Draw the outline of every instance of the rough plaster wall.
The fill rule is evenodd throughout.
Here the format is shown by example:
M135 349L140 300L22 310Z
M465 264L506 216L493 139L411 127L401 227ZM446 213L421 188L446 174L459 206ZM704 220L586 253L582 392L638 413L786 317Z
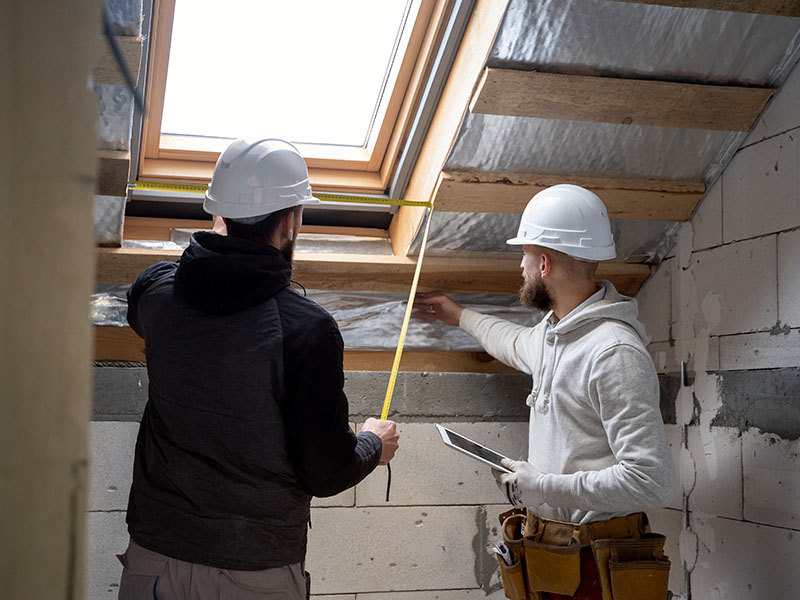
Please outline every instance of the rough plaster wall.
M800 560L800 360L800 82L800 68L796 68L720 178L709 191L691 222L682 228L674 251L638 294L641 315L653 340L650 350L662 376L678 380L681 360L688 366L687 385L678 387L675 403L676 422L666 426L683 487L665 512L666 533L679 541L670 588L684 598L723 599L800 598L800 585L793 573Z

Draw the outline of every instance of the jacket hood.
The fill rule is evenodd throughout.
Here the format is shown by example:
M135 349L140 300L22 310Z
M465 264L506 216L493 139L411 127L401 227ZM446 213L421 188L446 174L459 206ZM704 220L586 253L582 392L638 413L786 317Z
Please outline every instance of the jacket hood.
M538 341L538 360L533 369L534 381L533 389L527 400L527 404L543 413L547 412L549 405L553 380L560 354L557 348L561 338L594 322L606 320L615 320L626 324L634 330L645 347L649 341L644 325L638 320L638 305L635 299L620 294L610 282L603 280L597 282L605 289L603 298L590 304L579 311L573 311L553 326L542 327L541 337ZM543 319L548 323L552 315L552 310Z
M182 254L175 277L175 292L195 308L211 314L229 314L239 312L267 300L289 285L292 268L276 248L247 240L225 236L210 232L197 232L191 236L189 247Z
M623 322L633 328L646 346L650 342L644 326L638 319L638 304L635 299L620 294L610 282L602 280L598 282L605 290L604 297L576 313L571 313L557 323L552 330L555 334L560 336L571 332L593 321L610 319Z

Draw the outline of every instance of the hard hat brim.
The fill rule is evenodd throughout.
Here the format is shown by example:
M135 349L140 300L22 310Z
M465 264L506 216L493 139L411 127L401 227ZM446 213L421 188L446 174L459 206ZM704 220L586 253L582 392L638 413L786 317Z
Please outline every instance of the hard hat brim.
M516 237L506 241L506 244L516 246L529 245L552 249L577 259L592 261L599 261L612 260L616 258L615 246L601 247L580 247L543 243L528 239Z

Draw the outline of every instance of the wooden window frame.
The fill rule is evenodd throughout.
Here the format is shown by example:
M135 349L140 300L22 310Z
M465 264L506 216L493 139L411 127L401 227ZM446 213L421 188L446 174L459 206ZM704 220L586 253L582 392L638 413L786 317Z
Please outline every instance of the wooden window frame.
M367 147L299 145L309 167L311 185L321 190L369 193L385 193L394 172L404 143L407 138L453 4L453 0L420 0L420 4L387 106L383 121L374 125ZM211 148L209 138L194 138L161 134L161 128L174 14L176 0L154 0L153 17L146 91L147 114L144 118L138 170L139 179L148 181L182 183L206 183L210 180L215 163L222 148Z

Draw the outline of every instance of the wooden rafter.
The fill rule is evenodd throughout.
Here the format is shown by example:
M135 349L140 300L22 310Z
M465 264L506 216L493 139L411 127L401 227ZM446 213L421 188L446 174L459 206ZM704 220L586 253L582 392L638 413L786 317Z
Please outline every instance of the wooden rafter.
M413 171L405 199L429 201L433 198L438 178L453 143L475 87L505 12L508 0L478 0L475 6L423 145ZM425 208L402 206L391 221L390 232L394 254L398 256L405 256L425 213Z
M614 1L686 8L693 8L723 11L740 12L792 17L800 17L800 0L614 0Z
M405 351L400 367L402 371L497 373L515 373L516 371L482 352L436 351ZM95 342L95 361L103 361L145 362L144 342L130 327L96 326L94 330ZM344 355L344 368L348 371L390 371L394 357L394 351L371 351L346 349Z
M124 240L146 240L167 241L171 240L171 229L211 230L212 220L186 219L177 219L146 217L126 216L124 223ZM353 236L388 239L388 232L383 229L360 227L326 226L319 226L303 224L301 235L310 234Z
M295 253L294 277L308 289L331 290L388 291L408 291L416 262L408 257L368 255L313 253ZM419 285L421 290L437 290L448 292L516 294L522 282L518 255L501 253L484 258L457 255L426 257ZM145 268L158 261L176 261L182 253L178 250L156 250L137 248L97 248L97 281L101 283L132 283ZM651 271L647 265L607 262L599 265L598 277L610 280L623 294L634 295Z
M117 196L125 196L127 192L128 179L130 164L130 153L125 151L103 150L97 151L98 167L98 171L96 193L100 195Z
M534 194L549 186L561 183L570 183L588 188L598 194L604 202L611 218L647 219L677 221L685 221L690 219L697 204L704 194L705 186L702 182L636 179L625 179L503 172L453 171L443 173L437 190L435 204L438 211L507 213L521 214L527 203Z
M92 72L93 83L109 85L122 85L126 84L119 67L112 53L107 40L104 39L102 45L102 53ZM142 53L143 38L139 36L114 36L129 72L136 82L139 73Z
M693 84L651 80L569 75L509 69L486 68L471 105L472 113L622 124L730 131L749 131L775 90L763 88Z

